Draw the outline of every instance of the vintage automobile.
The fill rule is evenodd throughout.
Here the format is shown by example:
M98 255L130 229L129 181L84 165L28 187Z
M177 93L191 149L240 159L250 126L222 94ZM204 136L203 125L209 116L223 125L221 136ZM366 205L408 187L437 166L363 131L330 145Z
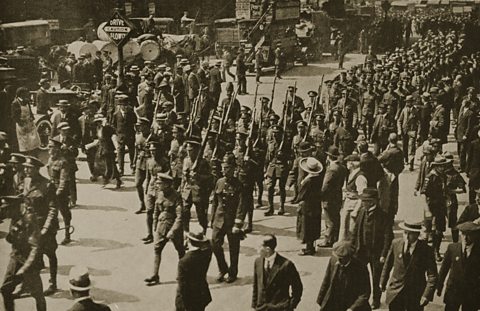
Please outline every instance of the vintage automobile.
M0 48L4 50L17 48L19 46L31 47L36 48L47 46L51 44L50 26L48 21L44 20L30 20L26 21L0 24Z

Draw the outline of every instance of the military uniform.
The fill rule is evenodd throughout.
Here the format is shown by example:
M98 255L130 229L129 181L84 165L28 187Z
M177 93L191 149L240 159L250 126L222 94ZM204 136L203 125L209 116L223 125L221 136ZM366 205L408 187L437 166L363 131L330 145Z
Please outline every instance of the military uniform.
M15 311L13 293L17 285L22 283L28 286L31 296L36 300L36 311L47 311L45 298L43 294L43 287L40 275L40 271L43 267L41 256L42 251L40 238L39 225L34 214L27 212L22 217L12 228L6 238L8 242L12 244L12 250L9 262L6 271L4 280L1 289L5 311Z
M213 176L211 172L211 168L207 160L200 158L194 172L192 168L195 161L188 156L183 160L182 183L180 187L183 200L184 200L184 214L183 223L184 231L189 231L189 224L191 215L190 210L193 204L195 205L198 220L201 226L206 230L208 223L208 214L207 216L209 199L212 186Z
M179 258L183 257L185 253L183 242L182 210L183 211L181 195L170 186L169 190L159 191L154 204L153 221L153 229L155 230L154 247L155 258L152 277L145 279L148 284L146 285L153 285L159 283L159 277L158 275L162 252L168 241L171 240L176 248ZM166 182L173 183L173 177L163 173L157 173L156 178L161 182Z
M240 194L242 190L242 186L240 182L237 178L233 177L223 177L218 180L213 191L212 214L212 240L213 252L217 260L220 275L219 280L223 279L223 276L228 273L231 280L235 280L238 272L238 261L240 249L240 232L234 232L234 225L238 229L242 225L245 214L240 205ZM230 261L230 267L226 263L222 245L226 235L229 243Z

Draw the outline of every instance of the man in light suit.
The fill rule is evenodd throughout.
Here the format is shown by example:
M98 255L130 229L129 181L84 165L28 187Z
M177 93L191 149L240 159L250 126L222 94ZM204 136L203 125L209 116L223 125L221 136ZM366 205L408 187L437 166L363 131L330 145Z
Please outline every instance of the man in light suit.
M303 286L298 272L294 264L290 261L276 252L277 240L273 234L267 234L264 237L259 248L260 257L255 260L254 269L252 308L256 310L269 311L291 311L295 309L300 302L303 291Z
M437 285L437 295L441 296L445 280L448 273L449 275L444 295L445 311L459 311L461 306L463 311L474 311L480 309L480 302L479 298L480 294L480 244L480 225L470 222L466 222L456 226L461 233L461 242L449 244L445 253L443 261L440 270Z
M421 223L414 223L404 222L399 225L404 231L404 237L393 240L384 265L380 282L382 291L386 291L386 301L390 311L422 311L424 308L433 298L438 273L437 272L433 250L424 240L418 240L421 230ZM388 289L386 283L389 282Z

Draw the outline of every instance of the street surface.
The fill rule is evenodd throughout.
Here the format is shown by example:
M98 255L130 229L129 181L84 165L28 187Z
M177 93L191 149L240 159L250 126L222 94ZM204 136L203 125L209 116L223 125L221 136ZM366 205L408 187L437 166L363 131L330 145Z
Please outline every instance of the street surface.
M129 311L174 310L176 284L177 254L172 244L167 245L163 253L160 269L160 286L146 287L142 279L151 275L153 256L153 245L144 245L140 239L146 235L145 214L134 215L139 206L134 181L127 164L123 188L115 191L113 183L103 190L99 183L90 183L86 162L80 158L77 176L78 190L78 205L73 211L72 224L75 228L71 245L58 247L59 268L58 283L60 291L47 299L48 310L67 310L73 304L68 289L68 272L73 265L89 266L94 288L91 293L94 299L109 304L113 310ZM285 216L264 217L263 209L255 211L254 230L241 244L239 278L234 284L216 283L215 279L218 272L216 260L213 256L208 276L213 299L207 310L224 311L251 310L253 262L256 257L257 247L263 233L274 233L278 239L278 251L294 262L300 273L304 287L302 300L297 310L302 311L319 310L316 299L331 252L331 249L320 249L315 256L303 257L296 255L303 247L295 237L296 207L287 203ZM273 110L280 114L287 86L297 81L298 95L305 99L309 90L317 90L321 75L325 73L325 80L332 78L338 73L336 62L329 61L321 64L311 64L306 67L295 67L284 75L284 79L277 81ZM400 206L396 223L410 217L421 219L424 197L413 197L413 189L418 170L417 166L415 172L404 171L400 178ZM0 225L0 273L3 277L8 261L10 246L5 239L8 228L8 220ZM254 77L248 77L248 95L238 97L242 105L252 105L255 88ZM259 87L258 97L271 95L273 76L261 78L263 82ZM35 310L33 299L29 297L16 300L17 310L24 311ZM348 54L346 58L345 68L363 61L364 56ZM436 298L425 310L443 310L442 298ZM48 285L49 273L47 269L41 272L45 289ZM459 196L460 213L467 201L465 194ZM456 149L452 140L444 149L452 152ZM452 240L448 231L442 246L444 250L447 242ZM57 240L63 239L63 231L58 231ZM397 236L402 233L396 227L395 232ZM224 246L228 256L227 242ZM381 310L387 310L383 303ZM264 191L264 203L267 196Z

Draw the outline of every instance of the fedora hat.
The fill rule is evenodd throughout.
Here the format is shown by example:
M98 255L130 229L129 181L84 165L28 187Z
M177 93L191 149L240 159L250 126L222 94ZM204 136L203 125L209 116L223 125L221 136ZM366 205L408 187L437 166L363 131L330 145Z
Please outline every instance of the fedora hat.
M209 241L205 236L202 231L198 230L199 231L193 232L191 231L187 233L187 237L189 241L193 246L197 247L201 247L201 246L206 244L210 242Z
M351 241L345 240L341 240L343 241L336 242L333 246L333 255L337 257L338 258L351 258L354 254L354 248Z
M340 153L338 147L332 145L332 146L329 147L327 152L325 153L328 155L334 158L338 158L340 155Z
M298 146L298 152L306 152L311 151L313 150L313 146L308 142L306 141L302 141L304 142L300 142Z
M323 170L323 166L320 161L319 161L313 157L308 157L300 159L299 164L300 168L306 172L310 174L320 174Z
M454 160L448 159L443 155L440 154L436 156L434 160L431 164L433 166L439 166L448 164L452 162Z
M412 232L416 232L420 233L422 230L422 226L420 222L415 222L405 221L401 223L400 222L399 227L402 229L406 231Z

